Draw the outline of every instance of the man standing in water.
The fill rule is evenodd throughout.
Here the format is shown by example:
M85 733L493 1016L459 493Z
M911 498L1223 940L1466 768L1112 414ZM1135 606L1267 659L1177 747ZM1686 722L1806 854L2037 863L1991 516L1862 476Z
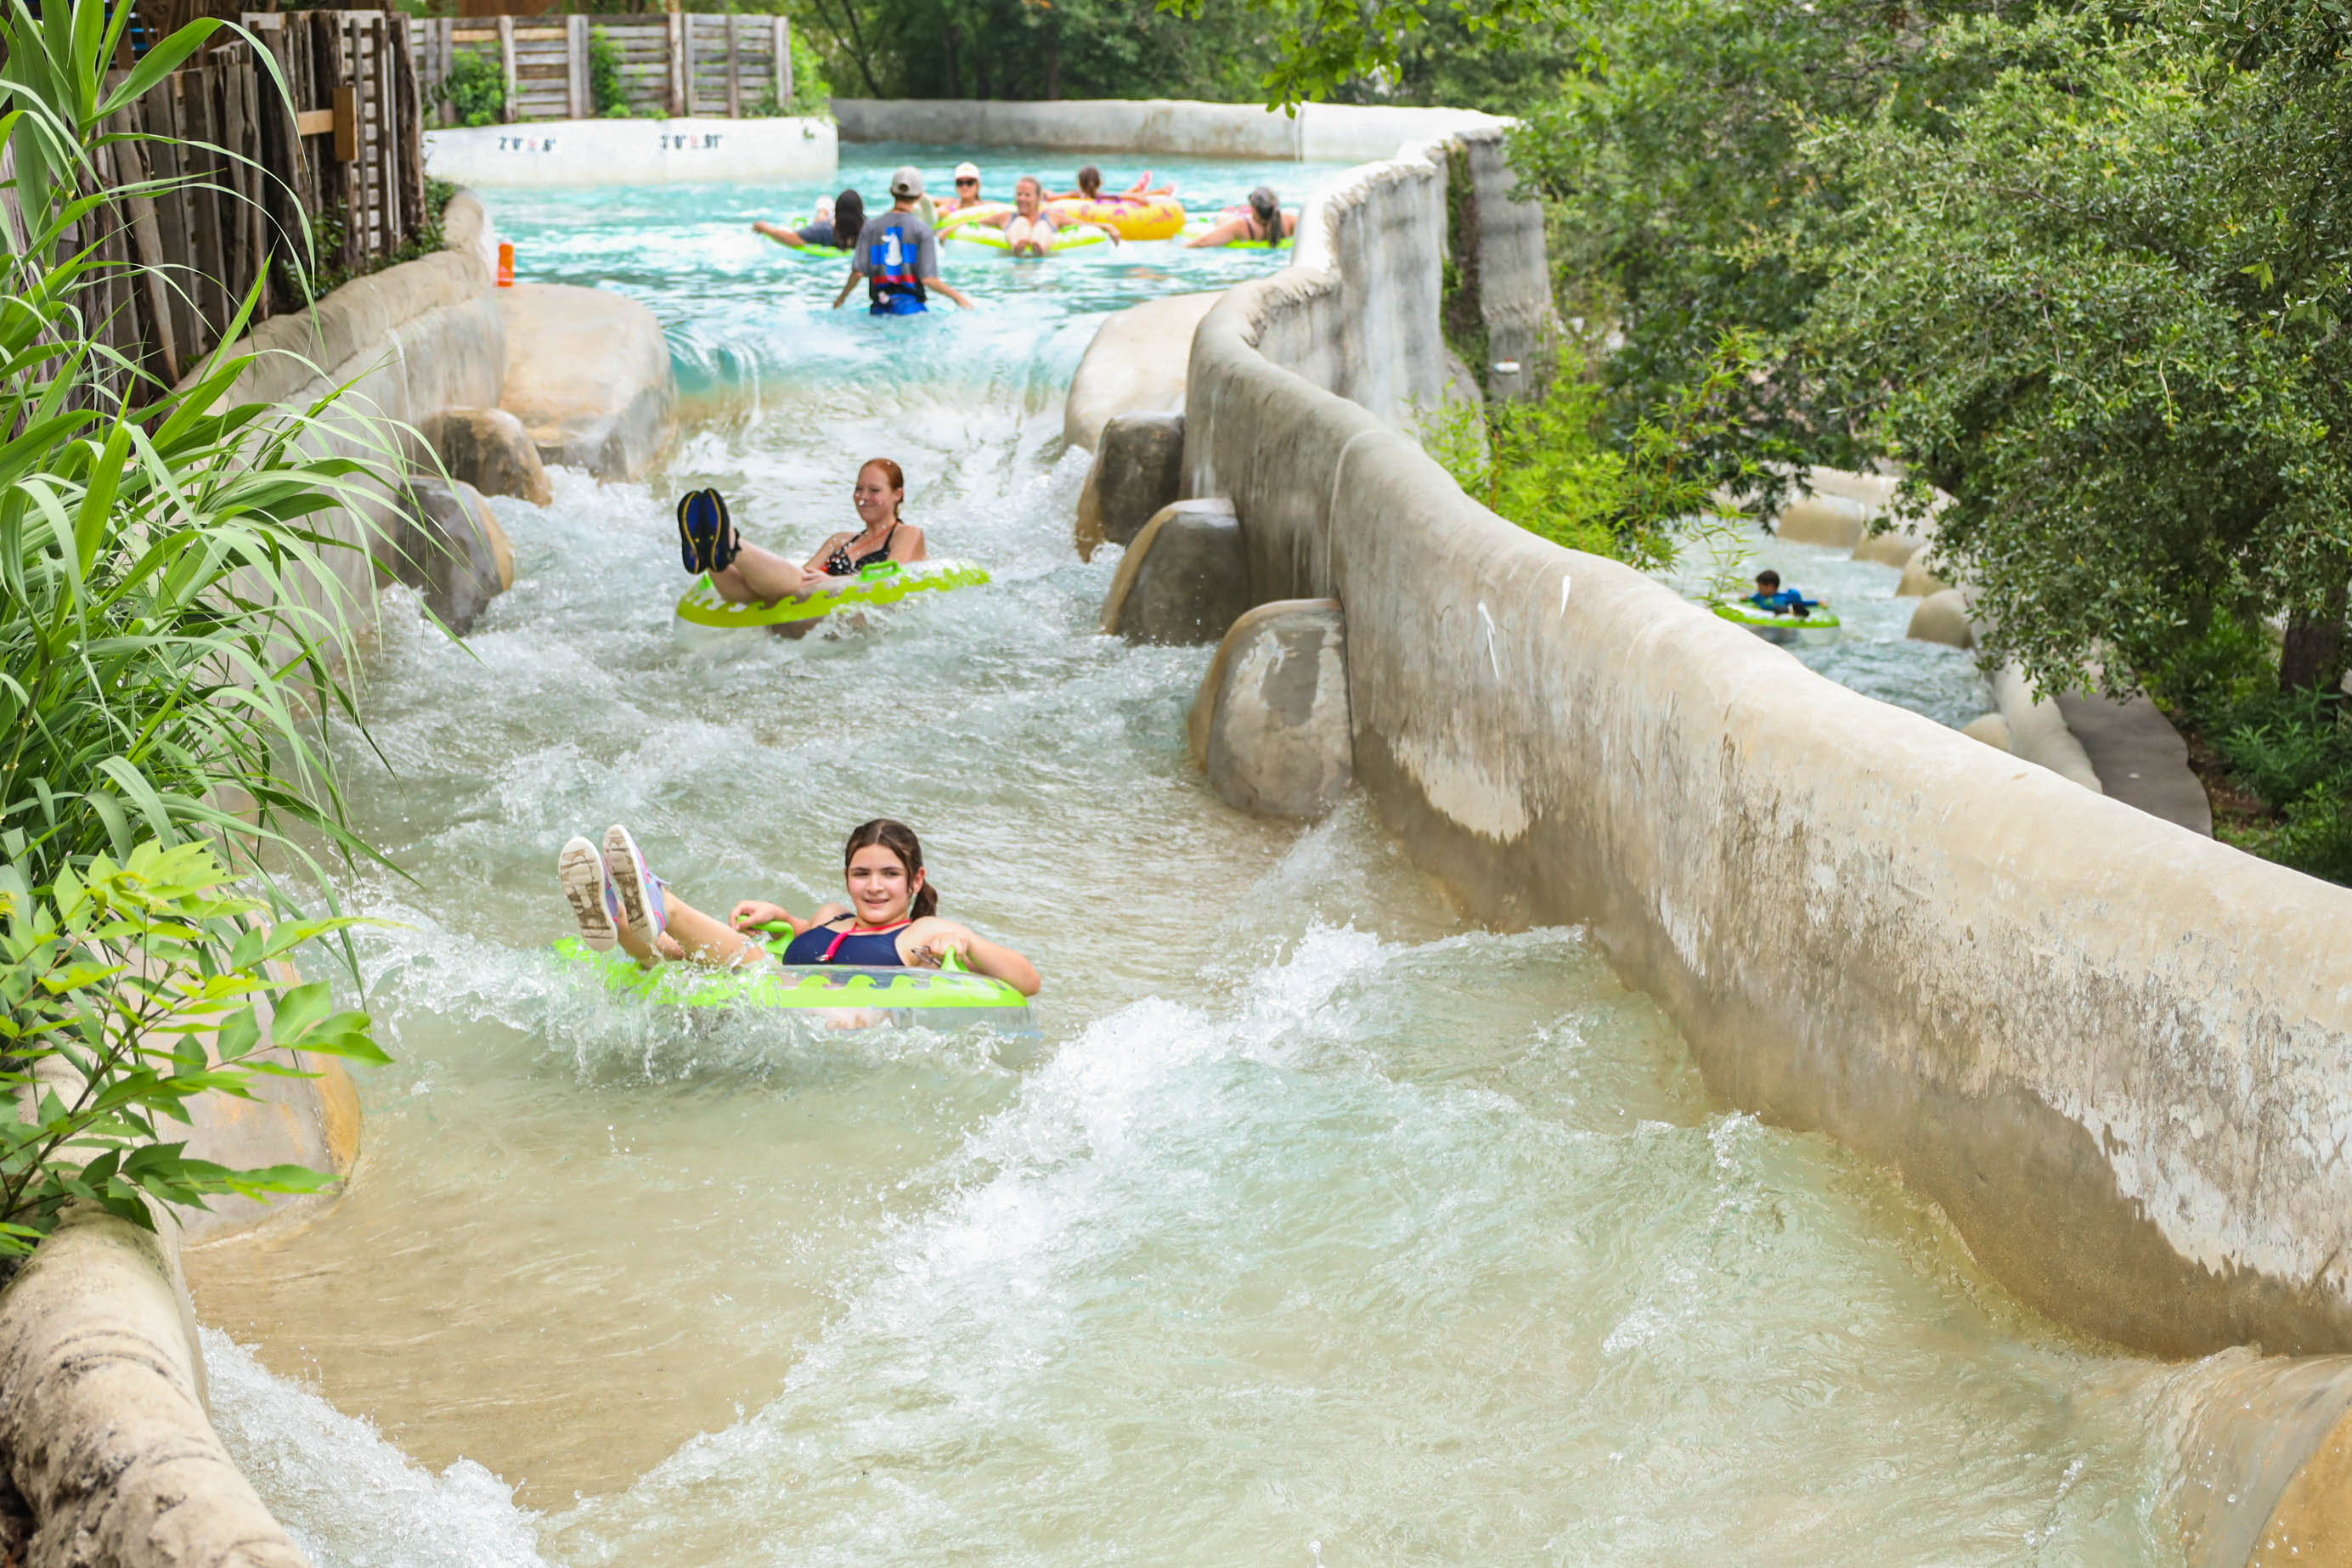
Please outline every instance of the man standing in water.
M936 289L968 310L972 301L940 278L936 235L915 208L924 191L920 172L911 166L901 166L891 177L892 209L868 219L859 233L852 261L852 270L833 307L842 307L863 276L868 283L872 315L906 315L928 311L927 290Z

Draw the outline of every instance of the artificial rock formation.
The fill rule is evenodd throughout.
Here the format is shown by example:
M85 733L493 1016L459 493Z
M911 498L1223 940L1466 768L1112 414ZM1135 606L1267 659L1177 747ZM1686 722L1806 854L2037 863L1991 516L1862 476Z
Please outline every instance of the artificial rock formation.
M1193 331L1219 297L1217 293L1168 296L1115 313L1097 331L1075 374L1065 406L1065 438L1067 445L1098 452L1104 426L1115 416L1139 412L1179 412L1184 407L1187 368Z
M419 478L409 484L405 505L388 530L386 569L394 579L418 590L436 617L459 636L468 632L489 600L513 584L514 568L511 546L483 497L470 484Z
M1081 553L1090 559L1095 547L1104 542L1129 545L1151 517L1181 496L1184 423L1181 413L1140 413L1118 416L1104 424L1096 455L1078 504L1076 535Z
M1217 642L1250 605L1249 560L1240 527L1230 502L1198 499L1172 503L1152 517L1122 559L1104 611L1103 630L1133 641L1178 645Z
M578 466L603 479L637 480L648 473L675 430L677 395L667 340L656 319L644 304L608 289L535 283L496 290L505 328L507 357L500 406L518 417L545 463Z
M537 448L518 416L501 408L462 407L450 409L424 422L419 428L450 478L467 483L485 495L512 496L544 506L552 500L552 487Z
M1224 636L1193 704L1188 729L1192 752L1220 798L1240 809L1276 816L1319 816L1335 805L1352 782L1352 744L1348 705L1344 616L1334 599L1280 600L1254 607L1237 619Z
M1964 595L1958 589L1944 589L1924 599L1914 611L1906 634L1909 638L1943 644L1965 649L1973 646L1975 639Z

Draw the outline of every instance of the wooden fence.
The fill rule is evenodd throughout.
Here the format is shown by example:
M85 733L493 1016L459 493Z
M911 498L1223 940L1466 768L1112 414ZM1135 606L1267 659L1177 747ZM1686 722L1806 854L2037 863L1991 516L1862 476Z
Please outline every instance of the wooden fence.
M109 127L130 137L100 150L99 174L111 185L169 178L189 183L159 197L131 197L104 207L90 220L110 274L83 303L95 336L151 374L174 383L217 344L246 293L266 275L259 316L307 304L296 262L331 277L364 271L396 254L427 223L416 83L406 31L384 13L318 11L245 16L293 89L291 107L242 41L215 48L118 114Z
M593 99L591 53L593 34L603 33L616 51L619 83L627 110L636 113L738 118L782 110L793 98L790 26L782 16L674 13L664 16L569 16L411 18L407 26L425 100L439 124L457 123L440 90L459 55L476 53L495 64L504 83L508 121L592 118L600 111Z

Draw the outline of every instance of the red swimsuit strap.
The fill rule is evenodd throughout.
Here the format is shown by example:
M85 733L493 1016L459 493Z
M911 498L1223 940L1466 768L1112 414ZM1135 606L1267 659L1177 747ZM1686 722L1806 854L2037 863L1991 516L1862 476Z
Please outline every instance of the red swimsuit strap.
M904 929L915 922L910 919L885 927L860 930L854 919L852 928L835 932L832 941L820 962L830 964L845 942L854 935L878 935Z

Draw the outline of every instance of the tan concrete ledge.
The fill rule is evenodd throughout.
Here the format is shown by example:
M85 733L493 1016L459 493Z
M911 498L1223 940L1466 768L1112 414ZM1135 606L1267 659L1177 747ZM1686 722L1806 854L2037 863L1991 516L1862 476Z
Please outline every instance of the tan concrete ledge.
M306 1559L232 1462L207 1419L200 1352L173 1241L93 1209L73 1215L40 1246L0 1298L0 1453L36 1523L26 1568L306 1568Z

